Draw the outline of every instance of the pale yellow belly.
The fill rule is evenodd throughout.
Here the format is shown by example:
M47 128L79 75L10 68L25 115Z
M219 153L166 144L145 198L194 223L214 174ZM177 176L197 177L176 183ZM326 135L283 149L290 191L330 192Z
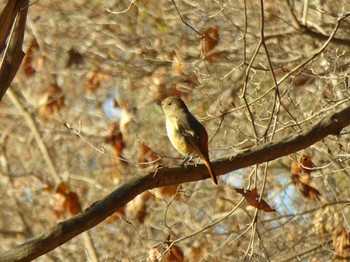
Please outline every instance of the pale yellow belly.
M196 153L195 150L191 144L185 137L181 135L176 124L172 121L166 121L166 126L167 132L169 139L176 150L182 154L182 155L187 156L190 154Z

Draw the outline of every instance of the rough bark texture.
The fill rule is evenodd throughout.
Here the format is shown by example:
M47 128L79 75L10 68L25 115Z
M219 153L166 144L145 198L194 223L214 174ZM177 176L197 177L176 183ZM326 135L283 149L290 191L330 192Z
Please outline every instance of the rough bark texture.
M4 95L11 84L20 66L24 56L24 52L22 51L22 47L26 24L26 20L27 16L29 1L27 0L18 0L16 1L8 0L5 7L3 3L1 7L0 22L0 52L5 48L5 44L7 37L11 37L8 48L3 58L3 62L0 71L0 102ZM12 27L15 21L18 12L18 18L15 26L13 32L12 36L9 36Z
M30 261L52 250L68 241L79 234L95 226L112 214L119 208L125 205L139 194L147 190L158 187L205 179L210 177L204 164L200 165L184 167L168 168L162 168L158 170L153 170L146 174L135 178L126 183L101 200L95 203L81 213L65 221L59 223L54 227L35 238L13 249L0 254L0 261ZM350 107L348 107L323 119L315 125L297 134L272 142L255 147L233 157L229 157L219 160L213 162L213 166L218 175L222 175L234 170L275 159L298 151L304 149L330 135L338 135L342 129L350 125Z

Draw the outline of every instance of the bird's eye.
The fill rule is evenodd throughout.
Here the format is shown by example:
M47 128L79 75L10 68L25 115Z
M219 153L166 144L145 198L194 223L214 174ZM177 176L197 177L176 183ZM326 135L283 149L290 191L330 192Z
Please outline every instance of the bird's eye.
M172 104L172 102L170 102L169 101L168 106L171 106Z

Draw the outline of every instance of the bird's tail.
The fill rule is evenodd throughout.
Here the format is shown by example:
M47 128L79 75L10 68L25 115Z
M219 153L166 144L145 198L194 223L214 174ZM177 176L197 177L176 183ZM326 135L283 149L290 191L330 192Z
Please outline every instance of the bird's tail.
M207 168L212 178L213 182L217 185L218 185L218 183L215 172L214 171L209 160L210 159L203 159L203 161Z

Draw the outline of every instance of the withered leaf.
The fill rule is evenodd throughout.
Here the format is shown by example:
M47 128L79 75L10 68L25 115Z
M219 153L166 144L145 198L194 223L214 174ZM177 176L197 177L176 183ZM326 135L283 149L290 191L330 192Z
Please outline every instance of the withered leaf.
M260 203L259 200L260 196L257 192L256 188L252 190L247 190L239 188L234 188L235 191L240 194L245 198L249 205L250 205L260 210L262 210L266 212L275 212L276 210L271 208L267 202L265 200L261 199Z

